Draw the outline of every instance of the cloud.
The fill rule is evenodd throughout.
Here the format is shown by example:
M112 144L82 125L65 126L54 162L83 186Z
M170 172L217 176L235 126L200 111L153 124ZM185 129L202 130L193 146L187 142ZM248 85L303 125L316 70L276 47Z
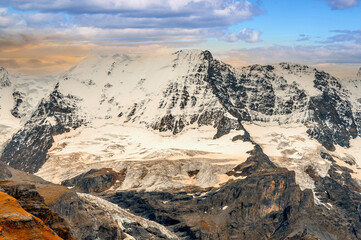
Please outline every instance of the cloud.
M350 43L346 44L331 44L323 46L315 45L299 45L292 47L279 45L275 46L250 48L232 49L234 50L216 53L212 54L217 58L236 67L240 67L255 64L260 64L264 65L269 64L276 64L280 62L290 62L308 65L327 72L341 78L348 77L355 77L356 72L361 66L361 44Z
M358 5L359 4L359 0L325 0L330 7L334 10L341 10L354 7Z
M0 66L3 67L13 69L18 69L20 66L16 60L12 59L1 59L0 57Z
M11 13L5 8L0 8L0 29L12 28L19 29L19 28L34 27L38 28L41 27L59 27L68 25L67 20L63 14L59 13Z
M249 43L253 43L260 42L260 38L261 32L257 30L245 28L236 33L229 33L219 39L229 42L235 42L241 40L242 40Z
M78 43L69 41L49 41L48 38L52 36L45 34L43 34L39 31L34 33L34 35L25 34L5 35L0 35L0 67L5 67L10 70L21 71L19 72L34 74L47 74L62 71L70 67L82 59L90 49L95 46L87 43L79 45Z
M35 1L23 0L2 0L1 5L23 11L38 11L42 13L53 13L51 14L65 13L69 15L73 24L81 26L89 26L105 28L162 28L166 27L199 28L203 28L223 26L227 26L250 19L255 16L262 14L264 10L248 1L243 0L239 1L227 0L161 0L157 1L151 0L87 0L69 1L57 0L51 1L39 0ZM42 17L48 17L47 14ZM65 18L64 22L68 22Z
M296 41L306 41L310 40L310 36L309 36L305 34L300 34Z
M24 34L17 34L15 35L0 35L0 52L4 51L5 52L9 52L14 50L15 49L23 48L24 47L28 45L35 44L39 41L32 35Z
M280 45L265 47L249 48L235 49L229 52L223 53L223 57L233 63L246 64L266 64L282 62L295 62L305 64L323 64L327 63L338 64L361 64L361 44L350 43L346 44L331 44L322 46L318 45L298 45L293 47Z
M23 21L19 15L9 13L7 9L5 8L0 8L0 29L5 28L13 27L18 26L23 26L24 24L24 19Z
M248 42L255 42L259 41L260 32L252 29L245 29L237 33L232 33L220 38L221 34L228 31L229 27L264 13L263 9L258 5L246 0L160 0L156 1L146 0L85 0L71 1L57 0L51 1L39 0L35 1L25 0L2 0L0 5L7 8L0 8L0 36L15 38L19 35L32 35L41 41L66 41L91 42L102 45L129 44L146 44L180 42L197 42L211 38L217 38L229 41L242 40ZM8 11L10 7L18 11Z
M351 42L360 43L361 45L361 29L359 30L352 31L350 30L337 30L332 32L338 33L337 34L328 38L324 43L328 43L347 42Z
M7 37L7 46L3 46L0 41L0 67L4 67L11 71L21 72L23 73L39 75L59 73L71 67L81 61L89 52L112 53L117 52L127 54L145 55L152 56L166 52L174 52L175 45L180 48L184 48L190 46L186 43L178 42L174 45L172 43L153 44L149 43L143 44L133 44L125 41L121 44L117 41L113 44L105 40L96 43L87 41L80 42L78 41L66 41L66 33L61 40L53 40L53 38L59 38L55 35L42 35L39 33L37 38L26 36L23 37L30 40L19 41L18 36ZM18 44L10 45L16 41L18 41Z

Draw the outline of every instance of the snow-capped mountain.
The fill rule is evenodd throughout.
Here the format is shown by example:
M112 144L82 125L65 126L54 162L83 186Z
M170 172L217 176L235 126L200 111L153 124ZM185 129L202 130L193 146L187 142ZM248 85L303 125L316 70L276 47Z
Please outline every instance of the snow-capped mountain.
M17 132L31 116L32 112L35 110L41 99L48 95L52 90L56 83L56 79L51 78L50 76L46 77L33 77L20 74L10 73L5 68L0 68L0 136L0 146L1 152L6 141L10 140L13 134Z
M334 150L334 144L349 147L351 140L360 134L347 92L336 79L326 73L302 65L283 63L273 66L253 66L237 69L214 59L208 51L186 50L154 59L119 55L108 56L92 55L62 75L51 93L41 101L31 118L6 147L2 156L3 161L26 171L35 172L46 179L59 182L94 168L111 166L118 170L132 168L131 173L139 172L139 178L144 170L138 171L139 160L146 161L153 167L154 160L164 160L181 159L187 162L186 168L172 174L177 187L184 186L178 182L198 182L188 177L186 171L193 171L191 165L196 163L188 159L197 159L196 165L208 165L209 158L223 159L222 164L229 166L218 172L212 168L205 171L199 186L212 186L218 183L218 179L228 180L228 177L210 176L209 171L224 175L238 161L244 161L253 147L250 142L243 142L249 138L243 126L244 122L264 122L277 123L284 127L289 128L288 124L295 124L304 130L304 136L316 139L328 150ZM154 176L149 176L155 189L159 188L163 182L173 182L168 177L173 170L168 170L162 174L166 178L154 180ZM140 185L132 181L128 186L125 180L124 187L129 188ZM235 139L240 139L243 143L237 143ZM180 168L172 165L171 169ZM299 157L304 153L297 153Z
M30 79L23 76L13 76L2 69L0 77L2 129L7 129L2 141L3 149L1 160L11 166L37 175L49 181L88 191L102 192L114 202L124 200L122 195L108 195L134 191L157 192L182 191L192 188L201 192L189 192L192 200L200 198L202 203L216 200L205 189L222 189L233 182L242 184L255 178L265 178L265 174L276 182L285 180L285 184L300 189L295 192L279 187L278 191L289 196L313 200L306 207L321 209L317 216L321 217L336 204L339 199L328 197L334 193L336 185L352 196L353 202L346 205L351 209L360 199L352 194L359 193L361 176L361 107L360 82L356 77L354 81L342 82L329 74L303 65L287 63L266 66L256 65L240 68L235 68L216 59L208 51L192 50L183 50L156 58L146 57L134 57L116 54L112 56L92 55L56 78L50 79ZM220 227L215 230L199 230L197 223L176 219L181 223L191 227L193 232L209 231L210 236L225 229ZM290 203L295 208L302 210L304 202ZM266 183L258 189L277 191ZM324 231L324 226L318 225L319 229L312 232L315 236ZM162 224L170 224L163 215L157 221ZM267 211L285 211L280 207L272 206ZM148 195L133 194L134 198L148 199ZM172 203L176 209L179 203L176 193ZM338 211L348 211L346 207L334 208ZM171 210L165 206L159 215ZM182 228L176 222L174 229ZM146 207L157 208L150 203ZM220 213L209 210L215 216Z

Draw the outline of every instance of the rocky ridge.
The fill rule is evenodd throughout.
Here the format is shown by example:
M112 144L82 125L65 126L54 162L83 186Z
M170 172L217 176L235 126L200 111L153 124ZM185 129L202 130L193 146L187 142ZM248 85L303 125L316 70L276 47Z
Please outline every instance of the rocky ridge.
M158 222L173 230L180 239L296 239L301 236L307 236L311 239L359 239L358 221L351 224L344 218L328 211L325 207L314 204L312 191L308 190L303 191L296 185L294 173L282 168L277 168L262 151L258 145L252 152L250 158L245 162L237 166L228 174L244 176L244 179L230 182L221 188L209 189L190 189L186 191L158 192L137 192L133 191L119 192L109 195L105 194L106 199L119 205L124 208L128 208L133 212L147 218Z

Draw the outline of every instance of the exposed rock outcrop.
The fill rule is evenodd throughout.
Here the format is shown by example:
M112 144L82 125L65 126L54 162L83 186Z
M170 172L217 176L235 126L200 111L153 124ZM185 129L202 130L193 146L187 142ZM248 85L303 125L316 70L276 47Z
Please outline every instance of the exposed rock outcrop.
M16 118L20 118L25 116L20 113L19 109L21 105L24 101L24 94L22 92L18 91L14 91L12 95L13 95L14 102L14 106L12 110L11 109L11 114Z
M76 177L62 182L62 185L69 187L71 187L74 191L78 192L87 193L97 193L105 191L113 186L115 187L121 185L125 177L126 169L122 170L124 171L117 172L112 169L108 168L101 169L93 169Z
M49 97L43 99L29 121L25 124L24 128L18 131L13 137L9 143L4 149L2 154L0 160L8 164L13 167L30 173L34 173L45 163L47 152L51 147L54 142L53 136L67 132L80 126L83 122L77 115L77 110L76 102L79 100L73 96L65 96L57 90L58 86L56 86L54 91L50 95Z
M5 164L2 162L0 162L0 179L7 179L11 177L12 177L12 175L10 171L6 165L7 164Z
M63 240L55 233L38 218L32 215L23 209L20 205L16 199L3 192L0 191L0 239L5 240L11 240L15 239L28 240L38 239L51 240Z
M57 214L49 209L49 207L45 204L44 199L37 191L35 186L33 185L21 183L5 180L0 180L0 190L8 194L17 200L21 207L28 212L33 215L40 219L46 225L52 229L55 233L63 239L68 240L74 240L70 232L70 229L67 223Z
M122 239L125 237L118 224L110 215L106 214L103 210L98 207L93 205L89 206L88 202L79 198L75 192L71 192L64 195L50 207L69 222L72 232L75 238L80 239L113 239L115 240Z
M10 81L8 72L5 68L1 67L0 70L0 87L7 87L11 86L11 81Z
M360 194L361 192L361 188L359 184L351 175L353 172L350 168L344 167L334 163L329 170L327 176L321 178L310 166L307 172L315 182L315 195L324 206L329 209L330 218L340 218L347 222L344 228L353 233L356 239L361 239L361 198Z

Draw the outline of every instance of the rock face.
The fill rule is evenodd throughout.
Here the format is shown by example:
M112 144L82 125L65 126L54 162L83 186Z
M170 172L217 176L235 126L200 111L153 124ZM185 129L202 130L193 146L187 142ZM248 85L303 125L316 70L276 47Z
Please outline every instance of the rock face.
M84 239L115 239L157 239L177 239L174 234L170 233L166 228L158 224L134 215L102 199L85 194L80 195L61 186L52 184L38 178L38 177L23 173L17 170L4 168L8 170L13 175L10 177L22 181L4 180L0 180L0 193L6 193L12 196L21 209L26 210L28 215L32 214L36 220L34 225L30 219L26 220L19 218L19 223L15 223L18 229L13 229L14 220L9 220L8 216L12 215L21 217L16 208L7 209L6 214L4 215L0 212L0 220L2 224L0 239L25 239L58 239L54 237L47 238L48 234L46 231L56 234L61 239L67 240ZM44 234L40 231L43 225L47 229ZM104 169L103 173L110 173L111 169ZM100 171L95 171L97 176L102 176ZM20 234L28 234L29 238L24 237ZM108 188L100 188L96 190L105 190ZM3 222L2 215L7 217ZM25 182L33 182L36 186Z
M65 218L70 223L74 236L78 239L110 239L114 240L123 239L177 239L177 237L164 227L156 223L134 215L102 199L90 195L84 194L68 193L61 197L51 208Z
M19 109L22 104L24 101L24 93L23 93L19 91L16 91L12 93L14 100L15 104L12 110L11 109L11 113L14 117L19 118L25 117L24 116L24 114L21 114Z
M349 146L350 139L354 138L360 134L355 121L352 106L340 84L335 78L324 72L320 72L315 69L311 69L306 66L286 64L285 62L275 66L262 66L256 65L244 68L238 71L216 60L211 59L208 78L206 79L212 86L221 103L228 111L232 115L244 121L261 121L265 122L276 121L281 124L302 122L303 123L315 123L317 124L309 129L310 136L316 139L328 149L333 149L335 144L342 146ZM309 82L310 86L302 86L301 82L291 81L291 79L303 78L305 82Z
M0 87L7 87L11 86L11 82L9 78L9 75L6 69L2 67L0 69Z
M125 177L126 170L120 171L122 172L117 172L109 168L105 168L101 169L93 169L87 172L76 177L62 182L62 185L70 187L75 191L85 193L99 193L105 191L111 187L115 185L121 185Z
M245 179L232 182L219 189L203 190L193 190L178 192L119 192L106 198L111 201L138 214L167 226L175 232L180 239L344 239L359 239L347 221L341 217L330 216L326 209L314 204L313 193L309 190L301 191L295 181L295 173L281 168L277 168L262 152L260 148L256 147L251 156L246 162L236 167L230 174L244 176Z
M51 147L54 142L53 135L62 134L78 127L81 125L82 121L76 117L77 108L75 104L77 100L74 96L65 96L57 91L58 85L55 89L48 98L44 99L39 105L37 110L33 114L31 118L20 131L16 134L5 148L1 156L1 161L9 164L13 167L30 173L34 173L43 165L46 160L46 156L47 152ZM23 147L25 143L27 147Z
M13 176L12 175L11 173L7 167L3 162L0 162L0 179L7 179Z
M358 136L360 130L358 130L353 116L351 102L344 100L345 96L341 91L341 85L336 79L331 77L330 75L323 72L316 72L315 76L316 78L314 82L317 89L323 92L321 96L311 98L311 103L309 108L314 111L314 118L318 125L312 129L309 130L309 134L323 144L328 150L333 150L333 144L349 147L350 145L349 140Z
M88 208L87 202L82 200L78 197L76 193L68 193L58 200L51 208L60 215L64 217L69 223L71 227L73 235L77 239L123 239L124 236L122 232L119 228L117 222L110 216L106 214L100 209L95 206Z
M70 229L66 222L57 214L49 209L49 207L44 203L44 199L39 194L36 190L34 185L27 184L23 184L5 180L0 181L0 190L8 194L17 200L17 201L23 209L40 219L45 225L49 227L60 237L65 240L74 240L70 232Z
M0 239L6 240L17 239L29 240L34 239L55 240L59 240L63 239L57 235L38 218L25 211L16 200L16 199L3 192L0 191Z
M360 207L361 201L360 192L361 194L361 188L359 184L351 175L353 171L347 167L341 166L335 163L328 171L328 175L322 178L318 175L312 169L308 169L308 173L315 181L315 194L325 206L329 208L333 219L335 214L346 222L345 229L346 229L354 234L355 238L360 239L361 237L361 230L360 232L361 223L360 219L361 215ZM324 156L334 161L330 155L324 155Z

